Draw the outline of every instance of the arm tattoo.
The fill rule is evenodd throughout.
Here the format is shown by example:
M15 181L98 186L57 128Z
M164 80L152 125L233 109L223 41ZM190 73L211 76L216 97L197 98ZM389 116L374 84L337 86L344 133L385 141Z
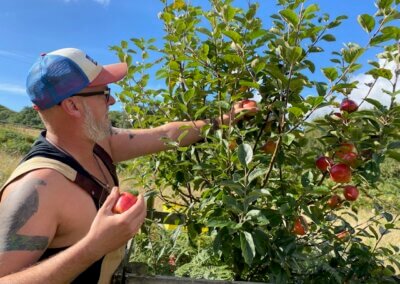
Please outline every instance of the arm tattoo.
M29 220L37 211L39 206L39 197L37 187L46 185L46 182L42 180L34 180L23 183L21 188L15 189L0 205L0 252L9 251L25 251L44 250L48 244L48 237L44 236L34 236L17 234L18 232Z
M136 135L131 133L129 133L129 139L132 140Z

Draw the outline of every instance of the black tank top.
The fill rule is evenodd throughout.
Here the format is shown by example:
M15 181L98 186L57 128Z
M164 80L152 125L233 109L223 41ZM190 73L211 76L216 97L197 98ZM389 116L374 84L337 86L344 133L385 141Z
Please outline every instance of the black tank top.
M77 171L77 177L75 183L77 184L91 196L96 207L98 210L108 195L107 191L103 190L103 186L71 156L61 151L54 146L45 138L47 131L43 131L33 145L31 149L26 156L22 159L21 163L35 157L42 157L54 159L68 165ZM94 263L78 276L75 279L72 283L82 283L89 284L98 282L100 276L101 266L104 257ZM116 172L116 168L107 152L97 144L96 144L93 151L103 162L106 166L110 173L116 186L118 186L118 178ZM62 248L48 248L41 257L40 260L44 260L68 248L67 246Z

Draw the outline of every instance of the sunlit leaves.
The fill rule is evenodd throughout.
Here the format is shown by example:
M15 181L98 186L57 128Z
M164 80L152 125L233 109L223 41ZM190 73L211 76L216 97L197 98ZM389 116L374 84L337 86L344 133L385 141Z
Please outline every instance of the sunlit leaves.
M375 25L375 18L368 14L361 14L363 15L359 15L357 19L362 28L368 33L369 33L374 29Z

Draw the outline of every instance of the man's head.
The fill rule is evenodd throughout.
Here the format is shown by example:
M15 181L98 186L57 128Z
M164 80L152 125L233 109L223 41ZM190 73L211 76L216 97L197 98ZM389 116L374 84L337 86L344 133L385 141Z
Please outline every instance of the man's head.
M104 86L110 83L120 81L127 73L127 67L126 63L117 63L103 66L99 64L81 50L73 48L64 48L43 55L34 63L29 72L26 83L27 91L32 101L40 110L44 110L56 105L65 99L75 94L88 87Z

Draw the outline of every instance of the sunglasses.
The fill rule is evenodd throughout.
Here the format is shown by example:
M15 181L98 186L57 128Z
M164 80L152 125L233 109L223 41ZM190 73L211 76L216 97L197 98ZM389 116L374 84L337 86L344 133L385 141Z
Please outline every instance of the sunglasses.
M83 97L87 97L101 95L105 95L106 103L108 103L110 99L110 95L111 91L110 88L107 88L106 90L90 92L85 93L75 94L69 97L79 96Z

